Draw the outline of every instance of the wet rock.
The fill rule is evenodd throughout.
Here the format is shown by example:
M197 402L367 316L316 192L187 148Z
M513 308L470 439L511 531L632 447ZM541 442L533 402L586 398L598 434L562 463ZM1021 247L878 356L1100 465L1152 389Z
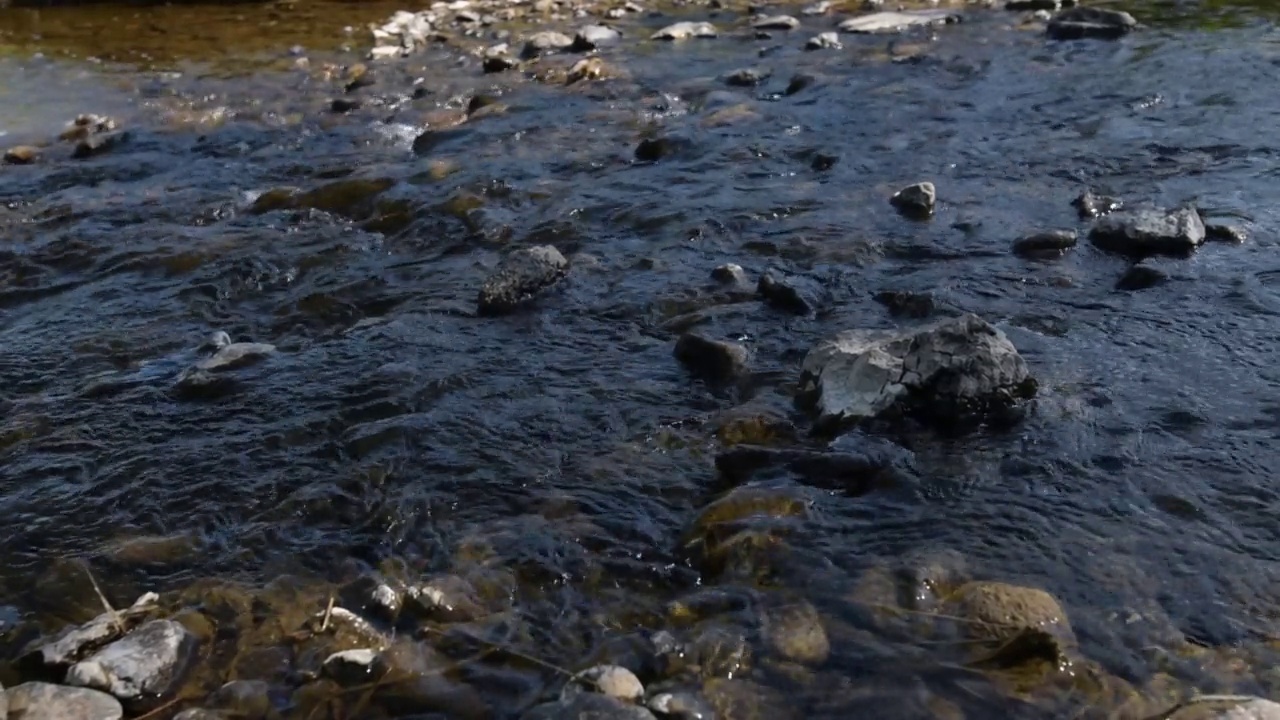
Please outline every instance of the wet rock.
M1236 696L1201 696L1184 702L1174 709L1158 715L1161 720L1280 720L1280 704L1263 698Z
M742 485L760 476L773 477L784 473L792 475L802 484L851 496L862 496L878 488L896 486L909 469L911 454L901 448L879 445L848 451L821 451L764 447L757 445L740 445L720 453L715 458L716 469L728 484Z
M1117 282L1116 289L1123 291L1135 291L1147 289L1162 284L1170 278L1165 272L1153 267L1140 263L1132 266L1125 272Z
M476 587L469 581L457 575L449 574L434 577L422 585L410 588L406 598L406 607L414 614L436 622L456 623L461 622L471 622L489 615L490 611L482 601Z
M706 699L696 692L688 691L676 691L659 693L650 698L647 704L650 710L666 720L715 720L716 716L714 707Z
M1054 230L1027 235L1014 241L1013 246L1013 253L1021 258L1045 260L1061 257L1069 250L1075 247L1078 241L1077 233L1073 230Z
M1093 219L1122 209L1123 205L1121 200L1107 196L1100 196L1089 190L1076 197L1071 203L1076 209L1080 219Z
M117 699L105 693L90 689L38 682L28 682L9 689L3 694L7 701L9 720L120 720L123 716L123 708Z
M1207 240L1236 244L1242 244L1247 240L1248 236L1247 232L1240 226L1216 222L1210 222L1205 224L1205 236Z
M760 30L794 30L800 26L799 20L794 17L786 15L776 15L774 16L765 16L755 20L752 24L753 29Z
M943 608L946 613L963 619L963 628L968 638L999 643L1010 641L1027 629L1041 631L1055 638L1066 648L1076 646L1075 636L1065 612L1055 598L1044 590L995 582L970 582L961 586L945 601Z
M2 157L5 164L18 165L24 165L34 163L39 157L40 153L40 149L36 147L28 145L22 145L8 148Z
M813 157L810 163L811 169L818 172L824 172L831 169L839 160L838 156L822 153L816 153Z
M357 110L362 106L362 102L356 98L335 98L330 103L330 108L332 112L343 114Z
M750 643L745 635L739 630L718 624L710 624L702 627L691 641L684 646L685 655L692 671L704 678L727 678L747 673L752 669L754 660Z
M883 305L888 309L891 316L918 319L925 319L934 313L936 306L935 298L931 293L923 292L885 290L878 292L873 296L875 300Z
M740 287L748 285L749 281L745 271L740 265L730 263L718 266L711 271L711 278L723 284Z
M225 387L228 383L222 374L262 362L276 353L275 346L266 343L246 342L232 342L228 334L219 330L206 342L205 347L215 349L214 353L182 371L175 381L175 389L181 393L188 394L216 391Z
M809 280L795 276L785 275L777 271L767 271L758 281L757 292L766 304L779 310L798 315L808 315L817 309L819 295L818 288Z
M812 16L825 15L832 7L834 3L829 0L820 0L819 2L806 6L801 11L803 15Z
M536 246L513 251L501 262L496 271L485 280L479 293L477 302L479 313L483 315L497 315L511 313L557 283L569 272L568 260L553 246Z
M535 706L520 716L522 720L656 720L655 716L646 708L599 693L578 693L565 700Z
M330 655L323 661L322 668L324 675L344 687L348 687L365 684L379 679L385 670L380 661L379 652L372 649L362 648L337 652Z
M718 33L714 25L707 22L695 22L685 21L675 23L659 30L651 35L651 40L661 40L670 41L683 40L691 38L715 38Z
M182 624L169 620L152 620L70 668L65 681L70 685L101 690L125 701L166 696L178 687L193 660L198 641Z
M566 78L566 84L572 84L583 81L599 80L614 75L614 73L601 57L593 56L576 61L569 69Z
M272 696L271 684L261 680L235 680L225 684L212 694L205 703L211 708L207 712L220 711L218 715L228 715L235 718L260 718L265 720L274 714L275 706Z
M1205 241L1205 228L1199 215L1193 208L1181 208L1176 210L1144 209L1113 213L1096 220L1089 233L1090 240L1101 249L1139 259L1157 255L1185 256L1197 249Z
M374 39L374 47L370 54L374 58L393 57L399 55L407 55L423 47L433 33L434 14L426 11L415 13L404 11L397 11L385 24L371 28Z
M878 12L845 20L838 27L840 31L852 33L892 33L901 32L912 27L957 23L962 17L950 10L938 9L921 10L891 11Z
M76 117L68 129L59 134L58 139L65 142L77 142L86 139L95 134L106 133L116 130L118 125L115 120L109 117L90 114L83 114Z
M106 133L94 134L78 142L72 152L72 159L85 159L106 153L129 141L130 135L127 131L115 131Z
M521 54L522 58L531 59L545 54L567 50L573 46L574 39L562 33L551 31L542 31L534 34L526 40Z
M760 84L770 77L770 73L766 70L751 68L745 68L734 71L725 77L725 83L731 86L740 87L753 87Z
M808 601L798 600L767 609L761 616L763 633L768 644L780 657L793 662L811 665L819 665L826 661L830 653L829 640L821 618L815 608Z
M193 708L184 710L173 716L173 720L231 720L231 718L238 718L242 716L232 715L230 719L227 714L219 711L202 708ZM245 717L258 717L256 716L243 716Z
M737 343L710 339L694 333L686 333L680 337L675 346L674 357L694 374L711 382L724 383L739 378L748 372L750 356L746 348Z
M497 716L483 694L470 684L463 683L452 677L457 666L455 662L421 641L402 639L381 652L379 663L386 669L379 682L376 700L394 717L423 717L423 714L437 713L441 716L461 720L489 720Z
M575 35L571 48L574 52L585 52L598 49L604 46L618 42L621 38L621 33L616 29L603 25L591 25L581 28Z
M797 74L792 77L784 91L784 95L791 96L796 94L814 85L816 79L814 76L806 74Z
M509 55L509 48L505 43L485 49L482 61L482 71L490 74L510 70L519 66L519 62Z
M814 402L821 423L851 421L904 412L934 423L966 422L1004 416L1035 393L1035 384L1024 361L1006 335L975 315L968 314L912 329L896 330L848 331L817 345L807 354L802 367L801 394Z
M917 219L925 219L933 215L936 199L936 189L932 182L922 182L905 187L894 194L890 199L890 203L904 216Z
M1123 11L1089 7L1075 7L1060 12L1049 21L1046 32L1051 39L1060 40L1070 40L1088 38L1115 39L1123 36L1137 28L1137 22L1133 16Z
M590 668L574 676L575 681L587 686L595 691L609 697L628 702L638 702L644 697L644 686L632 671L624 667L613 665L601 665Z
M637 161L644 162L655 162L667 157L681 153L692 148L692 141L686 138L675 136L659 136L661 137L645 138L637 145L634 155Z
M68 627L48 642L42 642L24 653L22 664L56 674L63 671L92 652L118 638L141 623L157 609L158 594L148 593L139 598L131 607L114 613L105 613L84 625Z
M805 45L805 50L809 51L813 51L825 49L841 49L843 46L839 39L838 33L834 32L823 32L809 39Z
M703 694L715 709L717 718L728 720L792 720L803 716L793 703L776 692L748 680L736 678L713 678L704 683Z

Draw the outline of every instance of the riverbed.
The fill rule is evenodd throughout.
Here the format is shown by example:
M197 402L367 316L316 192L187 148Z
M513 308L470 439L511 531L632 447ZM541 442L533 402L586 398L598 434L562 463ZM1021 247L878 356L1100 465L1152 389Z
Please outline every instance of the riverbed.
M757 609L783 597L815 607L831 646L818 663L771 657L767 641L732 677L787 697L798 718L850 717L875 703L879 717L1005 717L1107 717L1119 704L1076 685L1040 695L958 669L963 648L881 618L896 592L872 594L867 580L945 564L946 576L1044 589L1061 603L1091 669L1157 704L1197 692L1280 695L1274 643L1280 628L1280 527L1276 526L1280 308L1277 35L1265 8L1149 5L1132 10L1144 26L1120 40L1051 41L1031 12L957 6L962 22L890 35L840 34L840 48L805 50L805 41L859 10L805 14L799 5L764 9L798 17L799 29L756 32L749 9L730 2L597 17L560 7L472 33L442 18L450 36L404 57L369 62L369 23L385 21L396 6L329 3L221 8L0 10L0 146L44 143L81 112L114 117L122 141L85 159L53 141L32 164L0 166L0 454L0 605L8 607L10 647L100 612L88 572L118 606L149 590L177 597L214 582L260 589L296 577L298 604L323 600L359 577L502 571L510 578L500 643L545 662L577 670L626 636L732 628L752 638ZM920 431L837 438L834 448L892 447L894 480L869 490L776 473L753 484L803 506L761 542L713 562L688 550L702 510L731 490L714 459L737 444L828 449L794 399L801 359L814 343L844 329L907 327L958 312L974 313L1006 332L1040 383L1033 410L1016 426L957 435ZM1135 207L1192 205L1248 234L1244 243L1208 243L1191 257L1155 260L1160 282L1135 291L1116 287L1131 262L1082 242L1056 259L1025 259L1010 250L1015 238L1050 230L1088 230L1071 201L1088 189ZM552 244L571 261L567 277L521 312L495 317L476 312L476 291L511 249ZM483 71L487 34L510 26L514 55L531 29L574 30L603 20L623 34L598 52L603 76L567 81L583 53L554 53L503 72ZM175 395L172 381L216 330L278 351L209 398ZM674 340L689 329L746 346L752 371L731 387L702 381L673 358ZM494 717L515 717L555 684L554 673L521 664L460 674L485 694ZM783 272L812 290L811 313L791 313L755 298L755 277ZM936 184L937 210L925 222L902 217L888 197L920 180ZM712 21L719 37L660 43L649 34L679 20ZM710 274L726 262L743 266L750 287L729 291ZM654 136L672 140L656 161L635 151Z

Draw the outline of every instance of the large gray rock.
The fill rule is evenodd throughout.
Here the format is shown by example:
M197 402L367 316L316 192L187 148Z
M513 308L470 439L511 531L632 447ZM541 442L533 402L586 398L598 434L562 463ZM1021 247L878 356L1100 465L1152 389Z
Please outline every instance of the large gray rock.
M87 659L71 667L65 681L70 685L91 688L108 692L121 700L133 700L167 695L180 683L194 656L198 640L182 624L169 620L154 620L143 625L123 638L107 646Z
M838 25L840 31L852 33L891 33L900 32L912 27L955 23L960 21L960 16L953 11L942 9L926 9L920 10L878 12L848 19Z
M4 694L8 707L8 720L120 720L123 716L123 709L119 701L110 695L94 690L40 682L28 682L9 689Z
M566 275L569 269L569 261L553 246L535 246L514 251L503 260L495 271L482 285L478 299L478 312L483 315L498 315L512 312L544 290L553 285Z
M1143 209L1112 213L1097 220L1091 228L1089 236L1094 245L1104 250L1136 258L1164 255L1184 256L1194 252L1205 240L1205 227L1198 213L1192 208L1180 208L1175 210Z
M33 667L38 667L50 672L64 671L73 664L93 651L114 640L143 621L149 613L155 610L158 595L147 593L141 597L130 607L114 613L105 613L82 625L68 627L48 642L40 641L24 653L21 663Z
M800 393L815 404L820 423L856 421L891 414L912 414L940 424L979 419L990 414L1002 414L1034 394L1037 386L1020 354L1003 333L975 315L967 314L911 329L901 330L859 330L844 332L813 347L802 364Z

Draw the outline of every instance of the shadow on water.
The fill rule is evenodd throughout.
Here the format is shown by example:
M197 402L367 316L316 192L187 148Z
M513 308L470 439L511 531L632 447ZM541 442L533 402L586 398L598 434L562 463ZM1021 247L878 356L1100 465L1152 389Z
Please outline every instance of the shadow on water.
M575 56L546 58L521 72L482 74L476 52L493 41L458 35L409 59L374 66L368 83L351 75L366 23L387 16L394 5L300 2L292 4L0 9L0 64L25 116L0 115L13 138L50 137L79 110L121 115L128 139L86 159L53 141L31 165L0 167L0 518L0 601L43 623L84 618L70 598L80 572L54 559L87 558L117 603L144 589L181 590L204 578L260 584L322 606L331 586L365 574L483 576L523 622L505 641L548 661L575 666L631 631L670 629L720 660L733 632L751 640L759 661L732 670L769 690L749 703L763 717L838 718L874 705L890 717L944 717L934 694L969 717L1085 717L1128 693L1168 700L1162 689L1279 694L1273 643L1280 634L1280 527L1274 522L1280 422L1277 139L1272 4L1135 7L1150 28L1118 42L1050 43L1020 15L983 9L927 38L842 37L843 51L803 52L803 39L831 24L805 15L803 31L757 38L739 9L713 13L723 37L654 49L641 39L670 16L619 20L630 41L601 53L614 77L566 85ZM771 467L742 481L716 469L716 454L738 442L813 451L809 422L792 404L798 361L814 342L842 329L906 326L876 296L926 297L938 313L973 311L1005 329L1044 388L1033 414L1010 432L893 437L906 461L878 475ZM985 680L964 663L971 638L884 610L902 604L943 611L968 579L1043 587L1061 602L1086 661L1046 698ZM1245 245L1209 244L1193 258L1159 264L1167 282L1135 293L1115 289L1128 263L1084 243L1055 262L1027 261L1009 252L1014 237L1049 229L1085 229L1069 202L1087 186L1137 205L1194 203L1249 230ZM476 313L476 289L512 248L553 243L572 261L569 276L530 310L494 319ZM205 398L174 394L173 383L214 329L278 350ZM714 387L693 379L671 358L674 339L688 328L747 344L753 372L739 387ZM792 273L820 290L813 314L791 315L708 279L723 262ZM778 641L772 603L801 594L821 615L831 647ZM885 200L898 187L926 178L939 185L939 213L929 222L907 222ZM509 709L528 701L511 675L473 668ZM674 139L658 162L635 162L636 143L654 135ZM769 71L755 88L722 81L744 65ZM322 589L289 587L283 576L308 576ZM876 444L858 437L843 446L852 456ZM417 133L457 127L418 146ZM359 99L335 113L334 97Z

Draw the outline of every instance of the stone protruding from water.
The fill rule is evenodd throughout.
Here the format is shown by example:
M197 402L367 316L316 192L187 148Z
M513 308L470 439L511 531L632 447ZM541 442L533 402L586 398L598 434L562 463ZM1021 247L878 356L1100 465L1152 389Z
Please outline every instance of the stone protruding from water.
M1191 254L1205 241L1206 235L1204 223L1194 208L1180 208L1175 210L1145 209L1113 213L1097 220L1089 231L1090 240L1101 249L1138 259L1159 255L1184 256Z
M535 298L539 294L554 285L568 273L570 263L555 247L547 245L519 249L509 254L483 283L478 296L478 312L482 315L494 315L509 314Z
M890 199L890 203L904 216L917 219L925 219L932 216L936 201L936 189L932 182L921 182L903 188L894 194Z
M807 355L802 366L800 393L815 406L820 424L848 422L894 414L912 414L931 423L975 421L1004 414L1035 394L1036 384L1020 354L1004 333L975 315L967 314L907 330L852 330L817 344Z
M692 38L715 38L718 33L715 26L707 22L695 22L685 21L672 24L661 29L652 34L651 39L656 40L674 41Z
M155 620L147 623L68 670L66 681L69 685L90 688L107 692L121 700L129 701L166 696L177 688L193 660L198 641L183 625L171 620Z
M120 702L110 695L96 690L39 682L27 682L4 691L4 700L7 704L8 720L120 720L124 713Z
M747 373L750 360L748 349L737 343L709 338L690 332L681 336L674 347L674 357L693 374L712 382L728 382Z
M942 9L925 9L923 10L891 11L878 12L848 19L839 24L838 29L843 32L854 33L897 33L913 27L957 23L962 17L953 11Z
M1135 18L1127 12L1116 10L1088 7L1075 7L1060 12L1049 21L1046 32L1051 39L1060 40L1069 40L1089 38L1112 39L1120 38L1137 28L1138 24Z

